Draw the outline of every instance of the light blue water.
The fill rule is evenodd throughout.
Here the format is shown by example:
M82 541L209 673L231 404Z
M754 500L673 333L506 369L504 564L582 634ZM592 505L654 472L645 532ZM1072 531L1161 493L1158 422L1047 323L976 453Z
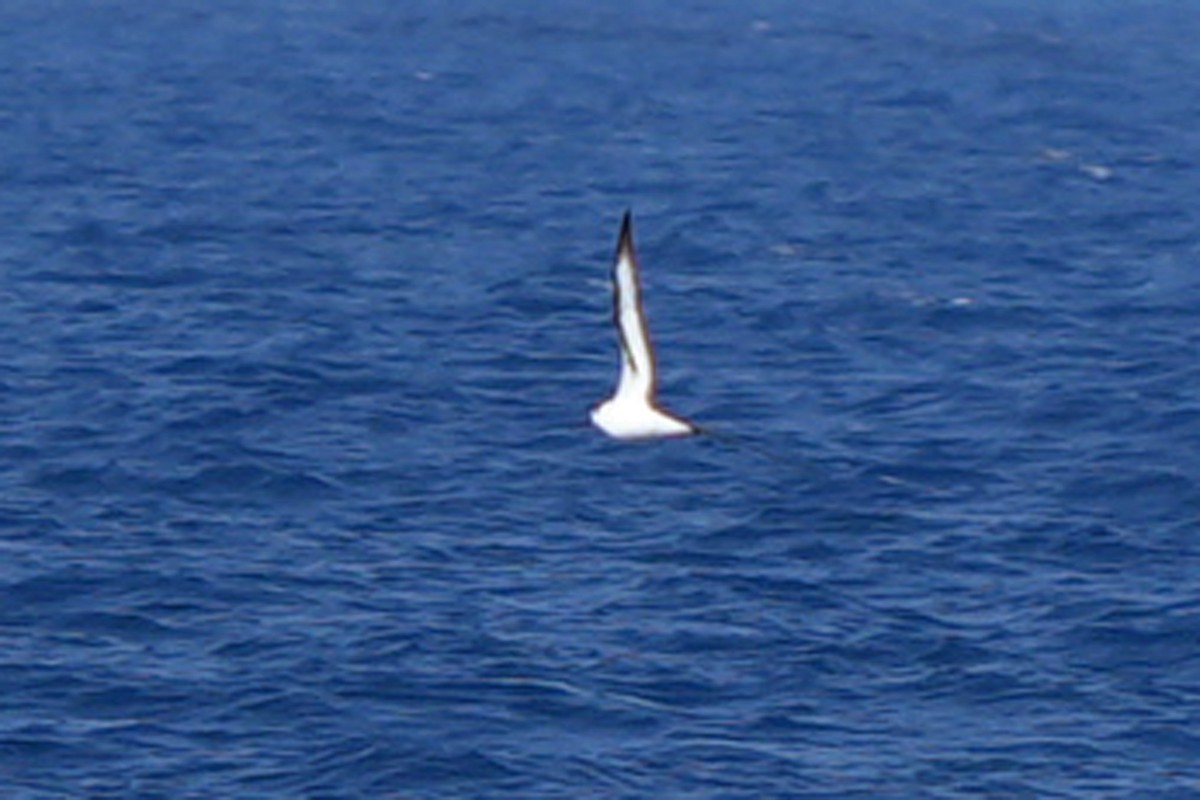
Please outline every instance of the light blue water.
M15 0L0 9L0 791L5 798L1190 798L1200 796L1200 407L1197 195L1200 20L1188 2L938 3L809 3L427 4L296 2L52 5ZM606 278L621 212L633 206L667 404L739 438L629 445L607 441L584 423L617 374Z

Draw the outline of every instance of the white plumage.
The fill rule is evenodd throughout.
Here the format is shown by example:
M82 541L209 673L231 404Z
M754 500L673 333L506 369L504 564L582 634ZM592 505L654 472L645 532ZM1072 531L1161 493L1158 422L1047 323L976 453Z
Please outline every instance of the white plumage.
M641 300L640 269L633 242L631 215L627 210L624 217L613 267L614 321L617 330L621 357L620 377L614 395L591 411L592 422L608 435L618 439L638 439L685 436L700 433L699 428L690 422L667 411L656 403L657 381L655 357Z

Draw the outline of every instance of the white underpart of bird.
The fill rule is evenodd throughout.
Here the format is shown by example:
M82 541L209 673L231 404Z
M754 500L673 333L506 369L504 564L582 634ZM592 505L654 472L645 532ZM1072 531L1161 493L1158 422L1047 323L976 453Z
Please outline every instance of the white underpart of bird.
M626 210L621 229L612 274L614 297L614 318L620 349L620 377L613 396L596 406L591 413L591 421L606 434L616 439L627 440L688 436L700 433L700 429L692 423L667 411L658 404L656 362L641 297L640 268L634 247L631 214Z

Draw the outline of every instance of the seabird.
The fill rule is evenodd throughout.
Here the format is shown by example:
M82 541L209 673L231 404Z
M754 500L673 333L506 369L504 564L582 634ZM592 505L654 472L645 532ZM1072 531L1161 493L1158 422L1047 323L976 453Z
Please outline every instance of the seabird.
M657 383L655 358L641 297L640 268L634 247L631 213L626 210L621 228L612 275L614 294L613 314L621 353L620 377L614 395L591 410L591 421L609 436L623 440L689 436L702 432L698 426L663 409L657 402Z

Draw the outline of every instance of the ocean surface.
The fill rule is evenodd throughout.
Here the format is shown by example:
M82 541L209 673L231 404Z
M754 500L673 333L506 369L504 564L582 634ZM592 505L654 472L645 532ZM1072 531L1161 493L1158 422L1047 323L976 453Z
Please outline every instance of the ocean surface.
M1200 12L1187 0L895 0L396 3L382 0L173 0L167 3L6 1L0 9L0 799L271 799L1200 798ZM618 372L607 276L621 216L633 208L665 403L719 435L637 445L609 441L586 423Z

